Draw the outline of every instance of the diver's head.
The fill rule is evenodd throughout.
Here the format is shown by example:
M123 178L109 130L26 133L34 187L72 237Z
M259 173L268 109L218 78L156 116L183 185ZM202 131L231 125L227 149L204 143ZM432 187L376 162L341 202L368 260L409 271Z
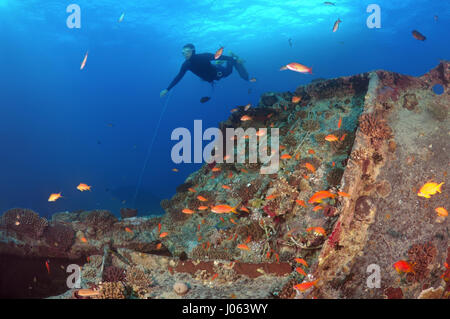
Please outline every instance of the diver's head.
M182 53L186 60L189 60L194 53L195 55L195 49L194 45L189 43L189 44L184 45L182 52Z

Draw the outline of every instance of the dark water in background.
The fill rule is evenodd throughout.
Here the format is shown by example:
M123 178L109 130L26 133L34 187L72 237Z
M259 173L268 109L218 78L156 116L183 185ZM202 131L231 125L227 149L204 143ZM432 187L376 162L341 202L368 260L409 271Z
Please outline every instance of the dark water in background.
M436 66L441 59L449 59L450 49L448 39L450 3L446 1L375 1L381 6L381 29L369 29L366 25L366 6L374 1L335 1L336 6L325 6L322 1L220 1L210 0L188 1L109 1L105 0L72 2L81 6L82 29L69 29L66 25L68 1L0 0L0 169L0 213L12 207L28 207L45 216L61 211L84 209L109 209L118 216L120 207L129 207L165 100L159 98L159 92L166 87L177 73L182 62L181 47L187 43L195 43L198 53L216 51L221 45L241 56L250 75L258 78L256 83L243 82L236 73L217 83L214 89L190 73L173 89L144 175L136 206L146 213L160 213L159 200L171 197L188 175L199 168L202 164L184 164L176 166L171 162L170 151L175 142L170 140L171 131L178 127L193 128L194 119L203 119L203 128L215 127L228 117L232 108L249 103L257 104L261 94L268 91L293 91L298 85L308 83L313 79L350 75L377 69L383 69L418 76ZM280 72L279 67L291 62L298 62L313 68L313 76L288 71ZM75 187L81 182L92 185L92 192L79 192ZM50 193L61 192L64 197L53 203L47 201ZM427 37L426 41L417 41L410 33L415 29ZM89 55L85 69L80 72L80 64L87 50ZM342 20L338 31L332 34L331 29L338 17ZM198 102L202 96L213 96L206 104ZM126 14L122 23L117 23L122 11ZM176 173L170 170L175 167L180 170ZM292 49L287 41L292 38Z

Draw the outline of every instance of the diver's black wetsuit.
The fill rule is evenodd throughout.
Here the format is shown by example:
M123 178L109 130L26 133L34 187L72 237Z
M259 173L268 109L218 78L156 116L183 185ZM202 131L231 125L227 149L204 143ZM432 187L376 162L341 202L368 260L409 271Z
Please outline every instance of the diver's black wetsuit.
M220 66L215 66L210 63L214 60L214 54L208 53L204 53L202 54L192 54L191 58L183 63L180 70L178 74L170 84L167 90L169 90L175 86L183 77L187 71L191 71L205 81L210 82L223 78L231 74L233 68L236 64L236 60L231 57L222 55L219 60L227 60L227 65L225 68Z

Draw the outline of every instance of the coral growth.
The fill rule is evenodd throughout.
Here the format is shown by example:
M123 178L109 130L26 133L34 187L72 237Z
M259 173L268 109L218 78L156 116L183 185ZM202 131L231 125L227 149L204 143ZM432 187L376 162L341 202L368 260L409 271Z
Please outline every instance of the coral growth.
M432 262L437 252L436 247L430 242L423 244L416 244L411 247L408 252L408 256L409 260L414 266L414 273L408 273L407 279L411 281L420 281L424 279L429 276L429 271L428 267Z
M71 247L74 242L75 233L72 228L61 223L56 223L46 228L44 232L44 236L47 242L50 246L62 251L67 251Z
M334 169L330 170L326 177L327 179L328 184L330 187L339 185L340 182L344 173L344 170L340 168L332 168Z
M370 138L371 145L377 150L381 145L382 141L388 139L392 137L392 131L387 124L385 119L383 119L381 115L374 113L369 113L361 115L359 122L361 132Z
M103 280L106 282L122 282L125 280L126 276L125 270L114 266L110 266L105 268L103 275Z
M304 130L309 132L316 131L319 129L320 129L320 123L317 121L310 119L303 121L301 125Z
M40 218L38 214L33 211L29 209L14 208L5 212L2 217L0 223L0 228L5 228L14 231L19 234L30 237L34 239L37 239L41 237L45 229L48 225L48 221L44 218Z
M120 282L106 282L99 285L100 289L100 294L94 298L98 299L126 299L126 297L125 286Z
M111 229L114 223L115 223L119 220L112 213L107 210L92 210L94 211L89 211L81 213L80 216L81 221L97 230L105 232Z
M418 103L416 95L413 93L408 93L410 94L405 94L403 97L403 107L411 111L412 109L413 111L418 104Z
M126 275L126 279L127 285L131 287L134 293L141 299L145 299L150 291L150 288L153 282L149 275L148 275L141 269L137 266L134 266L127 269Z

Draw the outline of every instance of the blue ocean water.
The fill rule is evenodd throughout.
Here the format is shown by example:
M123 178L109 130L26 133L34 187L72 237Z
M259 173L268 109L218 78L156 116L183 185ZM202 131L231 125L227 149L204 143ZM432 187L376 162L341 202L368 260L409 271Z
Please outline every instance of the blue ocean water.
M174 195L176 186L184 182L188 175L199 168L201 164L174 164L169 153L175 142L169 139L174 128L183 127L193 130L194 119L202 119L204 129L217 126L228 117L232 108L249 103L257 104L262 93L270 91L292 91L316 78L330 78L383 69L416 76L423 74L450 56L450 47L448 39L450 3L445 1L414 0L336 0L332 6L318 0L276 1L207 0L185 1L176 0L75 1L0 0L0 151L0 212L15 207L31 208L43 216L51 216L54 212L95 209L108 209L118 216L120 207L131 207L149 147L164 105L166 106L142 180L135 206L144 214L162 213L159 201ZM254 83L243 81L236 72L216 83L215 88L188 72L178 85L162 100L159 94L175 76L184 60L180 49L187 43L194 43L198 53L208 52L213 53L221 46L225 47L224 55L231 50L243 59L250 75L258 80ZM373 2L381 7L381 28L368 28L366 7ZM81 28L68 28L66 21L72 12L65 11L71 3L81 8ZM289 62L298 62L313 68L313 75L278 70ZM92 186L92 191L80 192L75 187L81 182ZM411 35L413 29L426 36L426 41L419 41ZM60 192L63 197L54 202L48 202L49 194ZM337 32L332 32L333 24L338 18L342 21ZM86 52L90 52L85 68L79 69ZM212 96L211 100L203 104L198 101L204 96ZM123 21L118 23L123 12Z

